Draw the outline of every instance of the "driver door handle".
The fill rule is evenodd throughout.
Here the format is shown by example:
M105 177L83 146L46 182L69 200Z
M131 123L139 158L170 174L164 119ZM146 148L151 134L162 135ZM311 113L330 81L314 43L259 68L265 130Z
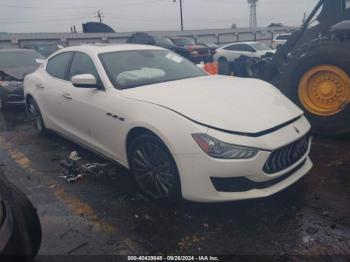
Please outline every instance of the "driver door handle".
M43 89L46 87L41 83L37 83L36 86L38 88Z
M62 95L66 100L72 100L72 98L70 94L66 93Z

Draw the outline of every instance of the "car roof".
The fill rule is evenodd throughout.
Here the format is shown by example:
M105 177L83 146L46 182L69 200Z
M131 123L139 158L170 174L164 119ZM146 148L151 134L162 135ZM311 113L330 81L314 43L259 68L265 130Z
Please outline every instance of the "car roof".
M78 51L97 55L102 53L115 52L127 51L148 50L164 50L166 49L160 47L148 45L132 44L83 44L83 45L64 48L60 50L57 54L63 52L67 52L69 51L76 52Z

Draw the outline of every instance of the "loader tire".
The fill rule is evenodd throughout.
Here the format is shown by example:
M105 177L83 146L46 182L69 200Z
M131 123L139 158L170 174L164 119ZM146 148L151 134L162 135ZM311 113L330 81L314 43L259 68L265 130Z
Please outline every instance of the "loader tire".
M350 40L334 38L320 38L312 41L289 54L287 62L281 69L281 73L279 77L278 86L282 93L283 93L304 110L306 116L311 123L313 132L317 134L332 136L344 134L350 131Z

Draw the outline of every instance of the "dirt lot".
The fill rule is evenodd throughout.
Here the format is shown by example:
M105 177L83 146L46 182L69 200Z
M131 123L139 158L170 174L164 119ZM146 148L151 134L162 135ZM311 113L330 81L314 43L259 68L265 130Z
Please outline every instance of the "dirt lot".
M295 255L305 258L324 258L327 262L331 257L337 261L348 261L350 254L350 136L334 139L315 137L311 156L315 166L307 176L292 187L267 199L219 204L197 204L186 202L176 206L161 206L148 201L139 194L127 171L117 166L111 167L102 174L93 174L72 184L59 177L62 173L60 161L66 159L71 151L77 150L82 158L81 163L106 161L57 135L52 135L48 138L39 138L21 108L0 113L0 174L5 175L25 192L38 209L43 228L43 242L40 255L100 255L137 254L148 255L161 254L250 255L268 256L270 261L289 261ZM44 260L45 256L40 256L37 261Z

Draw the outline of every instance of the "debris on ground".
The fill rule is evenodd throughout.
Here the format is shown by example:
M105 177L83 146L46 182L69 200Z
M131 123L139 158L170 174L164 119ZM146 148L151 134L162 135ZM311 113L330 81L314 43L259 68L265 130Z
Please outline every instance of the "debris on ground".
M302 239L305 244L309 243L310 242L314 240L308 235L306 236L304 236L303 239Z
M338 167L343 165L344 164L342 160L335 160L337 161L333 161L328 164L328 167Z
M311 226L307 228L306 231L308 234L312 235L316 234L319 230L319 229L315 227L311 227Z
M75 162L80 160L81 158L79 156L77 151L74 151L70 153L69 158L70 160L75 161Z
M67 160L64 160L60 162L61 167L63 168L62 175L58 177L65 179L67 182L74 183L78 180L79 180L89 175L94 174L102 175L106 172L106 168L110 166L110 164L108 163L87 163L83 164L79 162L82 160L77 151L72 151L74 152L71 152Z

